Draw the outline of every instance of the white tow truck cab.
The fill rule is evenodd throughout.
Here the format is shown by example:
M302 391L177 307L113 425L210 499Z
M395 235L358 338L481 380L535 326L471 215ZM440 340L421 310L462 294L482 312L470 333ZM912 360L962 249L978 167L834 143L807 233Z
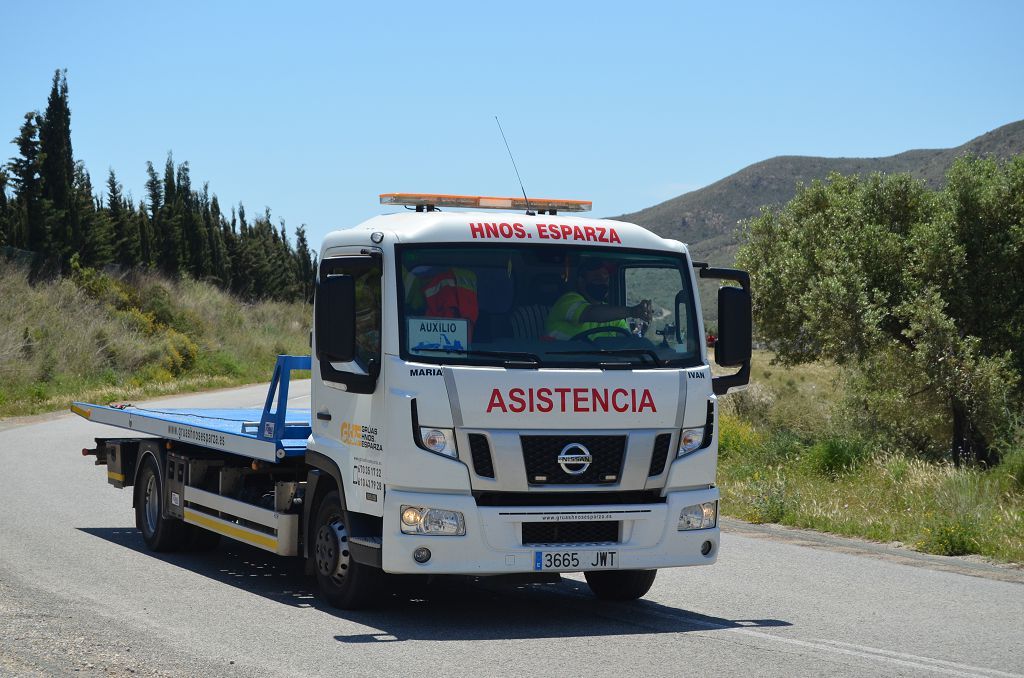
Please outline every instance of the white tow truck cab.
M380 203L409 208L327 235L321 247L310 357L281 357L264 411L152 411L75 403L73 410L91 419L154 435L156 439L99 439L94 451L115 486L134 486L137 523L151 548L210 543L206 533L225 535L284 555L303 555L330 602L349 608L371 603L382 574L529 575L582 571L596 596L632 600L648 592L658 568L714 563L718 552L717 396L748 381L751 337L749 280L744 272L693 263L684 245L625 222L563 216L591 206L581 201L385 193ZM716 361L737 373L713 378L708 360L696 283L698 277L732 279L741 285L720 288ZM288 372L308 365L312 371L311 412L286 410Z

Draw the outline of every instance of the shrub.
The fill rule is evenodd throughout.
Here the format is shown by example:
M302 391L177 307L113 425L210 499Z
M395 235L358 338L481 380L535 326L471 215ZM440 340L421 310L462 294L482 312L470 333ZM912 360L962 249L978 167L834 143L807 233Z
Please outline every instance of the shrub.
M832 478L836 478L857 468L868 455L868 447L862 439L835 436L831 436L814 443L807 451L804 457L804 461L810 470L821 475Z
M1000 465L996 467L995 471L1006 474L1014 488L1018 491L1024 491L1024 446L1004 452Z
M902 454L894 454L887 458L882 465L889 482L895 485L901 484L907 476L910 467L910 463L906 456Z
M924 528L922 537L917 544L918 549L928 553L951 556L965 555L978 552L979 542L979 531L977 521L972 515L961 515L949 520L937 521Z
M163 347L163 356L160 366L172 375L177 376L190 369L195 363L199 350L197 345L188 337L170 328L166 333L166 337Z
M793 499L789 494L786 479L779 473L763 476L757 474L750 487L752 495L751 500L752 513L749 518L756 523L780 523L789 511Z
M994 471L1007 477L1012 487L1018 491L1024 491L1024 419L1018 419L998 446L1000 457L1000 464L995 467Z
M763 443L763 437L748 423L740 419L723 414L719 419L719 455L748 455Z
M789 430L776 430L764 439L763 443L759 448L759 461L765 467L776 466L798 458L804 453L805 448L800 438Z

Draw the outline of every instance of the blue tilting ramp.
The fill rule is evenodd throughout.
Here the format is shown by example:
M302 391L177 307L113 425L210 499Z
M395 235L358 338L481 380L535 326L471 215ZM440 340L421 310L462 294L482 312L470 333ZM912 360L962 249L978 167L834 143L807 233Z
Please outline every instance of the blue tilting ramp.
M77 402L72 405L72 411L92 421L242 456L272 462L277 462L304 455L311 430L311 413L309 409L287 409L291 370L310 370L311 357L282 355L278 359L264 409L218 409L145 408L130 406L106 406Z

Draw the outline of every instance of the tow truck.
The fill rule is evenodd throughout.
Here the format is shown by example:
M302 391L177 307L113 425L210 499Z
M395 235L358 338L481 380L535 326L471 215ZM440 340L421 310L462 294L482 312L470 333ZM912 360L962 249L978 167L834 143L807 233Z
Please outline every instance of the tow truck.
M87 450L115 488L132 488L135 522L148 548L157 551L213 547L222 536L286 557L302 557L327 601L343 609L372 605L391 575L513 576L548 580L568 572L582 572L593 593L602 599L633 600L647 594L659 568L713 564L719 549L717 466L719 397L749 381L751 348L751 300L748 274L692 261L686 245L625 222L568 215L592 208L588 201L396 193L380 195L381 204L403 209L327 235L321 247L312 321L310 356L279 356L263 409L179 409L74 403L71 410L91 421L128 430L131 436L98 438ZM718 288L717 364L738 371L712 376L697 290L698 277L732 281ZM288 408L289 385L294 371L311 371L311 410ZM565 334L592 307L619 320ZM588 289L581 272L598 268L603 285Z

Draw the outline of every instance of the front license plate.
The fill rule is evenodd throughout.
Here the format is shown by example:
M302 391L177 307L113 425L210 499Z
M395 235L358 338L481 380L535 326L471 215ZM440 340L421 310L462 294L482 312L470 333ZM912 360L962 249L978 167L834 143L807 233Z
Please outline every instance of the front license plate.
M584 571L606 569L617 569L619 565L619 556L617 551L535 551L534 571Z

